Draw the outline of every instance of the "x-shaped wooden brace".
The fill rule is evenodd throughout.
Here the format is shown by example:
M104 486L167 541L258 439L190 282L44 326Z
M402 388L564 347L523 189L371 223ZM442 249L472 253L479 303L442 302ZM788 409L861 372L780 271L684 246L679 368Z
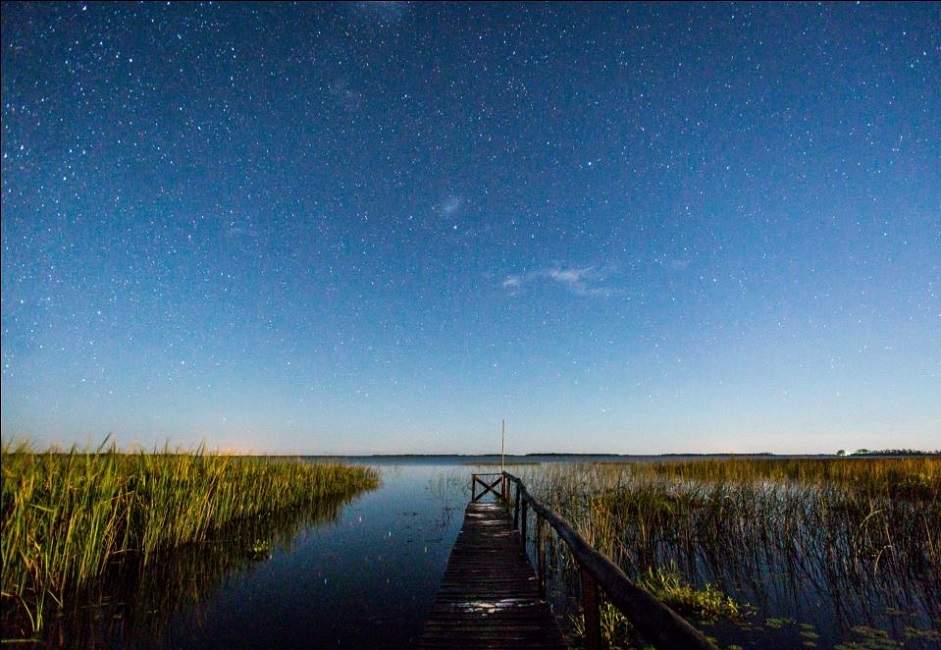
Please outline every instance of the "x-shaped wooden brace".
M496 479L492 484L488 484L475 475L475 482L480 484L484 489L481 493L476 495L473 499L473 501L477 501L489 492L494 494L495 496L500 497L500 493L495 488L503 481L502 476Z

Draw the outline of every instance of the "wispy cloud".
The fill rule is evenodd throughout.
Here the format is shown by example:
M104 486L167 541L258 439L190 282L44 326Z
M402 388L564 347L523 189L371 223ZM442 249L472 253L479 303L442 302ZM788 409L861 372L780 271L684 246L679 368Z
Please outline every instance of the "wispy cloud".
M503 288L512 293L517 293L523 290L526 286L540 282L556 284L577 295L586 296L608 296L616 291L605 283L606 275L593 266L583 267L568 267L558 266L541 269L520 274L512 274L505 277L501 284Z
M463 198L459 196L455 196L451 195L441 205L441 212L443 216L450 217L456 214L461 208L464 202Z

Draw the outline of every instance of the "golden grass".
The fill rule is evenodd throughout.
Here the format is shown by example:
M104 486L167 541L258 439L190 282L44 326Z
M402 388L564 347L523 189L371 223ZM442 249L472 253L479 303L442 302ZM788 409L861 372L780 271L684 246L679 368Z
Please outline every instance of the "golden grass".
M67 595L103 573L111 562L132 553L146 566L164 551L189 543L205 541L213 532L234 521L263 517L282 510L315 505L322 499L346 495L377 486L378 477L373 469L332 464L313 464L297 460L217 455L203 451L122 454L114 447L87 454L74 448L66 453L34 453L27 445L2 446L2 513L0 549L4 608L14 607L28 618L33 631L40 630L49 600L61 607Z

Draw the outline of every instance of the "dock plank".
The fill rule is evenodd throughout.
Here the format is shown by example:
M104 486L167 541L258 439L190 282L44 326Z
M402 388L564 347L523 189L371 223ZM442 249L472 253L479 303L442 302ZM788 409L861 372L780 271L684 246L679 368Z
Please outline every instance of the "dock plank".
M545 600L540 597L537 578L525 555L517 533L511 530L512 524L505 506L499 502L474 501L467 506L462 528L453 547L433 608L426 622L418 647L427 649L438 648L568 648L562 634Z

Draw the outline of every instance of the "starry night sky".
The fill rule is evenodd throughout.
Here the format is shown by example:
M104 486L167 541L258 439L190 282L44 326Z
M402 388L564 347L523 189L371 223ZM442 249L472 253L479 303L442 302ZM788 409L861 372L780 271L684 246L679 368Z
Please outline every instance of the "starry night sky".
M2 432L38 442L97 442L112 431L121 445L207 442L211 448L287 452L477 452L498 448L500 417L507 417L509 451L832 451L844 447L941 447L941 5L437 5L2 4Z

